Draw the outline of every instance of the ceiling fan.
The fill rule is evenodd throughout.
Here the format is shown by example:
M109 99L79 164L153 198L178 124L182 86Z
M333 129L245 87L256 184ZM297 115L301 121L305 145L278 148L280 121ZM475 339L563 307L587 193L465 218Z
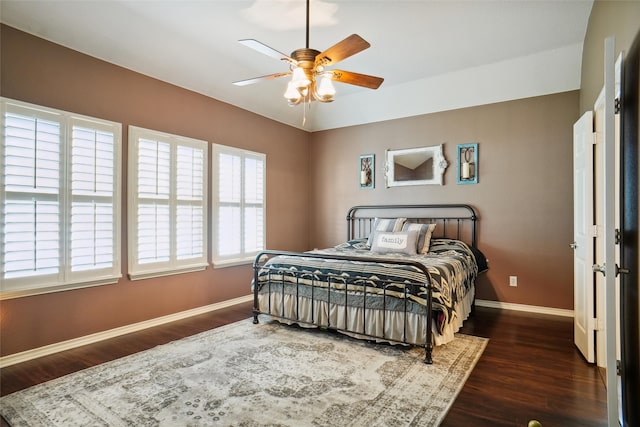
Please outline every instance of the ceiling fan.
M370 47L369 43L355 33L322 52L309 48L309 0L306 0L306 47L294 51L288 56L254 39L244 39L238 41L242 44L266 55L289 63L290 71L276 73L264 76L233 82L234 85L242 86L291 75L292 76L284 96L292 106L297 105L304 101L316 100L322 102L330 102L334 100L335 90L331 81L340 82L373 89L377 89L383 82L383 78L341 70L328 70L324 68L331 66Z

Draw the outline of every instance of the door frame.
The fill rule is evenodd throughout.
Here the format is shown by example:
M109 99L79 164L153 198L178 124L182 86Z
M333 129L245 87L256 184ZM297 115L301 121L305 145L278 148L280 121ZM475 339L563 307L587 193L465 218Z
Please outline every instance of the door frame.
M629 271L621 276L621 328L622 408L623 420L626 425L640 425L640 412L637 407L637 403L640 399L640 368L638 364L638 356L640 352L640 211L639 201L640 193L640 79L640 32L638 32L625 58L624 64L623 89L621 96L622 113L621 122L622 142L621 167L621 267Z
M604 262L601 266L605 279L605 333L607 408L609 426L619 425L619 403L617 365L617 357L616 353L618 337L616 333L617 316L616 309L616 240L616 172L617 168L615 154L615 37L609 37L605 39L604 60L604 112L603 131L604 135L603 165L604 224L603 231L604 253Z

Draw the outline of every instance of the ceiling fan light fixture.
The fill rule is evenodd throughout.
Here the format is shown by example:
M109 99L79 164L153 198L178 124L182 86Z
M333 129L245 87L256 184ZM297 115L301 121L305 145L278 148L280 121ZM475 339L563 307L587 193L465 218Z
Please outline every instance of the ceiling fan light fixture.
M291 83L297 88L304 88L308 87L311 83L310 79L307 76L304 70L300 67L295 67L293 70Z
M333 101L336 91L331 79L331 73L324 73L321 77L318 86L317 85L316 97L319 101L324 102L328 102Z
M369 43L357 34L353 34L323 51L309 48L309 8L310 0L306 0L306 47L295 50L289 56L266 45L254 39L244 39L239 41L244 45L280 61L286 61L289 65L289 72L276 73L256 78L234 82L234 84L240 86L291 75L291 79L288 83L284 96L290 106L295 106L301 104L311 106L312 101L327 103L333 101L336 93L333 81L374 89L378 88L383 82L383 78L341 70L324 71L325 69L370 47Z
M298 89L294 84L293 81L290 81L287 86L287 88L284 94L285 99L286 98L290 105L297 105L300 101L302 97L302 95Z

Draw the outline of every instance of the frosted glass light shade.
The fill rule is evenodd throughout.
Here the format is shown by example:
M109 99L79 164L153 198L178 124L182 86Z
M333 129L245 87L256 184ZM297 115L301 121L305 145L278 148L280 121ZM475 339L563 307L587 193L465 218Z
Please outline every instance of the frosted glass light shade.
M317 91L318 95L324 99L331 99L335 95L336 91L332 83L330 76L324 75L321 79Z
M297 67L293 71L293 73L291 83L297 88L304 88L309 86L311 82L307 76L302 68Z
M294 82L289 82L287 86L287 88L284 94L284 97L290 102L296 102L301 98L301 94L300 93L293 83Z

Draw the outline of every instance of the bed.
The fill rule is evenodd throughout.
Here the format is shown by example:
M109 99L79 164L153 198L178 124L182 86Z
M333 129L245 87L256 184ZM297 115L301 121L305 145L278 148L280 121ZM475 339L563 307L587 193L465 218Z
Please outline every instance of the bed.
M270 250L259 253L255 260L252 286L254 295L254 323L258 323L260 314L265 314L283 323L332 329L359 338L389 343L422 346L425 350L425 363L432 363L432 347L448 343L473 310L477 275L487 268L486 260L476 246L476 227L478 218L472 206L460 204L440 205L391 205L355 206L348 211L346 241L334 247L302 253Z

